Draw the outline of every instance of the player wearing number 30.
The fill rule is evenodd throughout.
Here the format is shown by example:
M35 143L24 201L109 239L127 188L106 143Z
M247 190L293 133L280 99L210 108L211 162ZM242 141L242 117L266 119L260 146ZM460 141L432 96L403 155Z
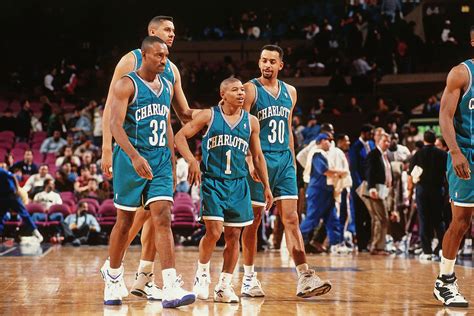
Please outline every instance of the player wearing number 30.
M261 146L266 161L271 189L285 229L286 242L290 253L295 263L298 276L297 295L304 298L326 294L331 288L331 283L320 279L308 266L298 219L297 208L298 193L297 188L293 138L291 126L292 112L296 102L297 94L295 88L278 79L278 73L283 67L283 50L277 45L267 45L262 48L259 61L261 76L245 84L246 96L243 108L256 116L260 124L260 138ZM243 258L245 275L242 283L241 292L243 296L258 297L265 296L254 270L254 258L256 253L257 231L261 221L262 212L265 205L262 192L262 187L256 174L251 160L248 160L249 168L248 182L250 186L254 217L254 223L244 229L242 237L243 241Z
M209 295L210 272L209 268L211 256L224 227L225 247L223 268L219 281L214 291L214 302L237 303L239 299L231 286L232 274L238 259L240 234L242 227L252 224L253 220L249 187L246 179L247 169L245 159L249 149L251 152L256 172L262 181L264 189L264 197L267 207L271 206L272 196L269 186L265 160L260 148L259 133L259 125L257 119L241 108L246 94L241 81L232 77L221 82L220 93L223 101L221 105L213 107L209 110L203 110L189 123L184 126L175 136L176 147L189 164L189 179L191 183L199 183L202 175L201 194L202 200L201 217L206 227L206 232L199 245L199 261L193 290L199 299L207 299ZM205 127L209 126L202 142L202 162L200 167L190 150L186 141Z
M173 236L171 230L171 207L173 200L174 164L174 143L169 114L173 91L171 83L159 75L165 70L168 53L167 45L159 37L149 36L143 40L141 51L144 59L141 67L118 80L114 86L114 99L112 103L111 120L110 126L112 134L118 145L113 150L113 170L114 202L117 209L117 220L112 231L109 246L110 267L105 272L104 304L109 305L120 305L126 292L124 288L122 260L127 246L128 235L137 209L143 205L150 207L151 219L155 233L155 246L159 254L163 277L163 293L162 304L164 308L176 307L193 303L195 299L195 295L182 289L182 280L176 274Z

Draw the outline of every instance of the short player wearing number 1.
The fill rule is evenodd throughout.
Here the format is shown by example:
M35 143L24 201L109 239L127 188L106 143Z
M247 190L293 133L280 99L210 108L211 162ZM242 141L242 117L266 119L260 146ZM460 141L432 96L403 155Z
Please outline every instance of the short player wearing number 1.
M111 234L109 248L110 266L105 272L104 305L121 305L124 292L122 258L127 245L128 234L137 209L143 205L150 208L152 222L155 232L155 246L159 254L163 277L163 294L162 303L164 308L175 307L194 303L195 295L182 289L182 281L176 274L173 236L171 230L171 207L173 199L173 179L174 143L169 114L173 91L171 83L159 75L165 70L168 53L167 45L159 37L149 36L144 39L141 49L143 60L141 67L118 80L114 86L114 99L111 110L111 132L117 143L113 153L113 169L114 203L117 208L117 220Z
M244 108L257 118L260 124L260 143L266 161L271 189L285 229L287 247L295 263L298 276L297 295L304 298L326 294L331 288L331 283L320 279L308 266L298 219L297 208L298 193L297 188L293 138L291 125L293 109L297 98L296 88L278 79L278 73L283 67L283 50L277 45L267 45L262 48L259 63L261 76L245 84L246 96ZM262 187L251 161L249 159L249 173L248 180L250 188L254 215L253 225L245 227L243 234L243 257L245 274L241 289L242 296L261 297L264 293L254 271L254 259L256 252L257 232L265 206Z
M177 148L189 165L189 175L192 183L200 182L202 170L201 198L202 197L201 217L205 224L206 230L205 236L200 240L198 267L193 290L199 299L207 299L209 295L210 272L209 268L211 256L224 227L225 248L223 268L219 281L214 291L214 302L237 303L239 300L231 285L232 275L239 256L239 241L242 228L252 223L253 219L249 188L246 178L247 168L245 160L248 150L251 150L256 172L262 180L264 191L264 200L269 207L273 201L269 186L265 160L260 148L259 136L259 125L257 119L242 109L245 93L242 83L238 79L230 78L221 82L220 91L223 104L201 112L178 132L175 138ZM200 167L189 148L186 141L208 125L207 131L202 140L202 162Z

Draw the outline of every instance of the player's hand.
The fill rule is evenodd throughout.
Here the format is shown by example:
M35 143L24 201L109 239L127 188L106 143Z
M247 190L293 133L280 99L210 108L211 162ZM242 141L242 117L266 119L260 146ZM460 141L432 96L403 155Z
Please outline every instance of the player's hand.
M191 185L195 184L198 187L201 181L201 172L199 164L197 160L195 159L193 159L189 164L188 177L188 181Z
M153 176L153 173L151 168L147 160L142 157L143 156L137 155L139 156L134 159L132 159L132 163L135 170L140 177L150 180L152 180Z
M101 166L102 172L105 176L109 178L112 177L112 150L110 149L104 149L103 147L102 151L102 155Z
M470 175L471 171L469 167L469 164L465 156L460 152L455 152L457 153L451 153L452 163L454 169L457 176L462 179L466 180L470 179Z
M370 197L372 199L378 199L378 194L376 190L371 190L373 191L369 191Z
M264 193L266 206L266 210L268 210L272 207L273 201L273 196L271 191L268 187L264 189Z

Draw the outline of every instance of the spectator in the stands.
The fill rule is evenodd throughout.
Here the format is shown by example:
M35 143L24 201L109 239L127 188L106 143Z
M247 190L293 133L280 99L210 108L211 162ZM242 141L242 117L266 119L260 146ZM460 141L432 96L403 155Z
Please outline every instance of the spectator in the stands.
M424 104L423 109L423 113L424 115L433 116L439 116L440 104L436 96L434 95L430 97L429 97L428 101Z
M354 96L352 96L349 101L349 105L347 106L346 107L346 112L351 113L362 113L363 111L362 107L360 106L356 97Z
M61 137L61 131L58 130L54 131L53 136L46 138L41 145L40 150L40 152L44 154L51 153L58 154L61 148L67 144L66 140Z
M74 190L74 182L63 169L61 169L56 171L55 184L55 186L58 192L73 192Z
M91 111L97 107L97 103L95 100L91 100L87 106L82 110L78 119L75 125L71 130L76 133L75 134L75 138L78 139L83 135L87 136L88 137L92 136L93 127L92 124L92 118Z
M87 183L87 186L85 190L80 193L80 198L91 198L95 199L100 202L107 198L107 197L103 191L101 190L97 181L95 178L90 178Z
M57 74L57 69L54 67L45 75L44 80L44 87L48 93L49 95L53 95L55 91L55 85L54 81L55 77Z
M23 175L32 175L38 173L38 169L37 165L33 162L33 155L32 151L28 149L28 150L25 151L24 155L23 160L19 161L12 165L11 169L13 169L17 168L21 169Z
M49 210L50 207L55 204L62 204L62 200L60 196L56 191L55 193L55 184L54 179L45 179L44 183L44 187L43 191L36 193L33 199L33 202L38 203L42 205L46 211Z
M96 163L91 163L89 167L90 171L91 178L95 179L99 185L100 184L103 182L103 177L99 172L99 171L98 167Z
M90 137L81 137L82 140L83 138L83 143L79 146L78 146L74 152L74 155L78 156L82 156L86 151L89 151L97 155L98 151L98 147L94 145Z
M61 155L57 158L55 163L56 167L59 167L65 163L70 163L77 166L81 166L81 161L79 157L74 155L73 156L73 151L71 146L65 145L60 151Z
M28 191L29 196L32 197L43 189L44 181L47 179L53 180L53 178L49 173L49 169L47 164L42 164L39 168L39 172L29 177L25 184L23 188L27 193Z
M75 214L68 215L64 221L67 226L65 230L65 241L72 241L74 246L79 246L82 244L86 244L95 243L95 239L97 239L97 234L102 230L96 218L92 215L88 213L89 205L85 202L80 202L78 206L77 211Z
M12 110L8 107L0 117L0 131L8 131L6 130L12 131L16 131L16 119L13 114Z
M439 136L436 140L435 142L435 146L440 149L445 151L446 152L450 151L443 137Z
M89 167L93 162L93 153L90 151L85 151L82 155L81 159L82 161L82 166Z
M88 185L89 179L91 179L91 175L89 166L84 165L81 169L80 172L80 176L76 178L76 180L74 184L74 190L76 194L76 195L80 196L83 192L88 190L89 186Z
M30 103L29 100L24 100L21 104L21 109L17 116L16 130L16 134L17 138L21 141L27 141L30 135L32 114L30 107Z

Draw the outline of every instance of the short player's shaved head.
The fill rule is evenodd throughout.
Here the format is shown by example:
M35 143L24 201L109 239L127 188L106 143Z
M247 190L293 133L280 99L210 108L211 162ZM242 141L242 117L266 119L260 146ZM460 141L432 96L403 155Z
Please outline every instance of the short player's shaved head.
M173 17L169 16L168 16L158 15L160 16L156 16L151 19L148 25L148 29L158 26L162 21L168 21L173 22Z
M238 79L233 77L231 77L222 81L220 85L220 92L221 92L225 91L228 85L235 83L240 83L242 82Z
M144 52L146 51L152 46L156 43L159 43L165 46L166 46L166 43L158 37L156 36L147 36L142 42L141 48L142 52Z

